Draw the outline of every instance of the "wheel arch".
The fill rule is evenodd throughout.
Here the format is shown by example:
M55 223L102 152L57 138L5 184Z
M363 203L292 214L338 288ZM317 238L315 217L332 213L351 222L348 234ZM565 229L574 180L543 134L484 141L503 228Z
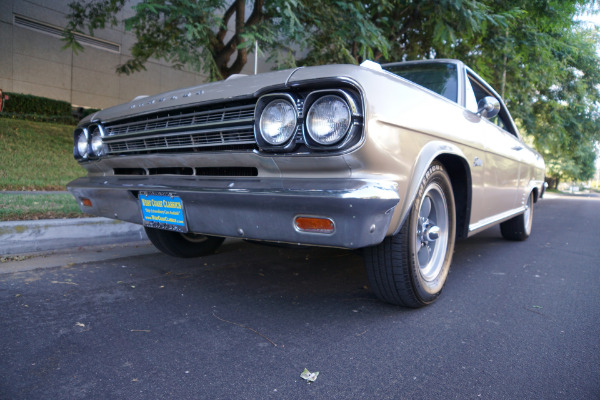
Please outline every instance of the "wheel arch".
M470 221L472 194L472 180L469 166L465 159L454 154L441 154L436 158L444 167L449 175L452 186L455 203L456 221L456 238L464 238L468 236L468 229Z
M533 180L529 180L526 185L523 186L522 191L523 201L525 201L530 194L533 194L533 203L537 203L539 199L541 199L544 193L544 187L543 183L538 187L539 182Z
M538 199L541 198L538 188L534 186L530 191L534 193L533 194L534 198L533 199L534 203L537 203Z
M466 158L461 150L455 145L451 143L439 141L431 141L422 149L413 169L413 173L410 179L410 184L406 193L406 200L401 215L400 222L396 228L394 234L398 233L405 221L415 199L420 183L430 165L435 161L440 162L444 167L450 178L455 199L456 219L456 237L460 238L467 237L470 218L472 195L472 182L470 168Z

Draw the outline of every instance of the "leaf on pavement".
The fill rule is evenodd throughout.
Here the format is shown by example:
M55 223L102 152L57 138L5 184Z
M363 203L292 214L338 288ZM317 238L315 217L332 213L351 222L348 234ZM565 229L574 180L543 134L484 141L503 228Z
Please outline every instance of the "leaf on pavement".
M300 377L308 382L315 382L319 374L319 372L311 372L305 368L303 372L301 373Z

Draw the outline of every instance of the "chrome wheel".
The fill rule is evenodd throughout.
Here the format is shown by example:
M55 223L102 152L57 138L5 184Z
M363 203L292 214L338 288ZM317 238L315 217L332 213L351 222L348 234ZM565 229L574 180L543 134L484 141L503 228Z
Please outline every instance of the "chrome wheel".
M427 189L422 199L419 209L417 224L415 243L415 252L420 274L423 279L428 282L434 281L438 276L443 266L447 250L448 236L448 208L446 199L442 188L437 184L431 184Z
M509 240L520 241L526 240L530 235L532 230L534 199L534 194L532 191L528 196L523 213L500 224L501 233L504 238Z
M165 254L175 257L187 258L203 256L214 253L223 242L224 238L192 233L182 233L145 227L146 234L154 246Z
M195 243L197 244L206 242L209 238L209 236L204 235L200 234L188 233L181 233L182 238L191 243Z
M399 232L384 239L381 244L367 248L364 252L366 269L370 284L376 295L384 301L403 306L416 308L432 303L438 298L443 288L449 272L455 240L456 220L456 210L452 182L442 164L434 161L424 174L411 209Z
M531 232L532 223L533 217L532 207L533 203L533 195L530 194L526 205L526 210L523 216L524 220L524 230L526 235L529 236Z

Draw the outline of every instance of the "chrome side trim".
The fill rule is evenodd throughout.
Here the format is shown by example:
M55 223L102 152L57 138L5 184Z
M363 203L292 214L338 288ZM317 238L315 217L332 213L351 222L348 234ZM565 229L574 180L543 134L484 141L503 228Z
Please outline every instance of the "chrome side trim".
M470 236L481 231L501 222L505 221L526 211L528 206L523 206L515 209L510 210L503 213L492 216L484 219L474 224L469 225L469 236Z

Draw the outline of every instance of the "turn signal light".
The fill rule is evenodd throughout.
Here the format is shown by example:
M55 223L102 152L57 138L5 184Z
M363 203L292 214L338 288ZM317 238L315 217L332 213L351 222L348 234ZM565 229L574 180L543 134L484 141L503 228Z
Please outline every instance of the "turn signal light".
M92 201L90 199L86 198L82 198L81 201L83 206L88 207L92 207Z
M333 219L321 217L317 217L297 216L294 222L295 228L299 231L303 232L316 233L329 234L334 233L335 229L335 225Z

